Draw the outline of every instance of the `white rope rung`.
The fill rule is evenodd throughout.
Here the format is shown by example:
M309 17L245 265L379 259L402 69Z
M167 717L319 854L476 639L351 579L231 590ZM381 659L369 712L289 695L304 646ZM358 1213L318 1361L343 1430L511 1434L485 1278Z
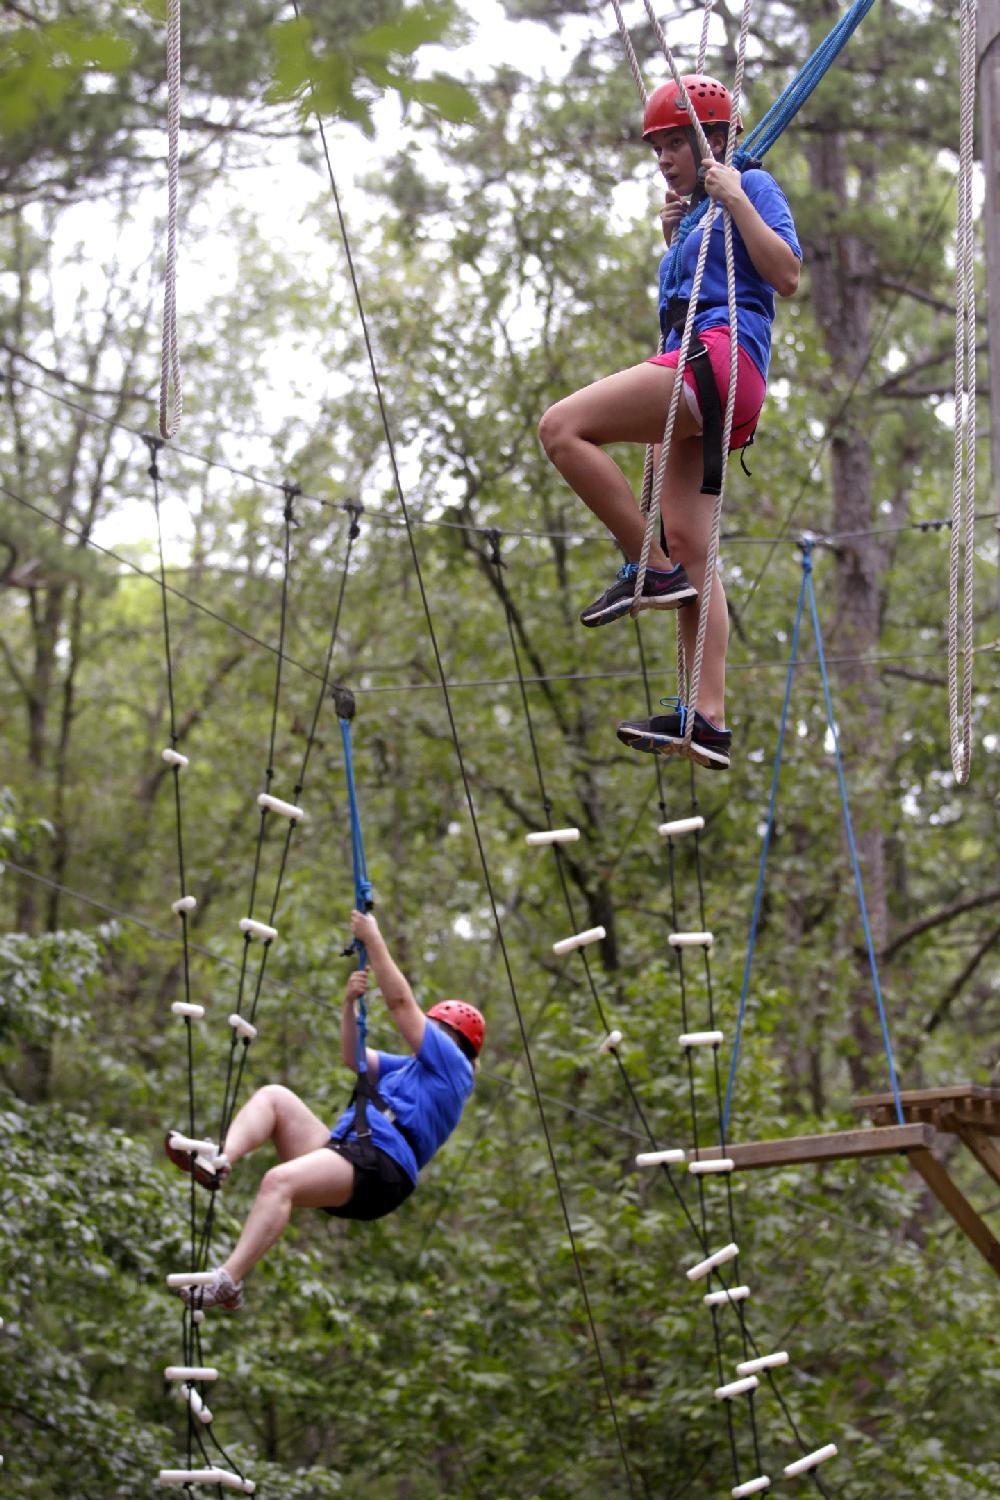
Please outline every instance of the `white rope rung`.
M204 1424L210 1424L213 1420L213 1414L194 1386L187 1384L176 1387L178 1394L182 1400L186 1401L194 1415Z
M579 828L573 827L547 830L533 832L526 835L526 843L531 846L539 846L577 842L581 836Z
M705 818L699 815L666 822L659 825L657 831L660 836L671 837L701 830L705 827Z
M683 1163L686 1159L686 1151L679 1149L668 1149L641 1153L636 1155L635 1160L637 1166L643 1167L661 1165L671 1165Z
M211 1271L198 1272L170 1273L166 1279L168 1287L173 1288L197 1287L207 1285L215 1279L215 1273Z
M257 799L257 804L263 810L268 810L294 821L305 819L305 813L303 809L293 804L281 800L263 792Z
M747 1497L760 1493L769 1489L772 1483L768 1476L761 1476L735 1487L731 1491L732 1500L742 1500Z
M722 1400L734 1398L757 1389L759 1382L756 1376L751 1376L721 1386L715 1389L714 1394L716 1398Z
M253 1040L258 1034L256 1027L244 1019L237 1013L232 1013L228 1019L228 1023L239 1037Z
M552 951L560 956L575 949L603 940L607 934L603 925L581 932L571 937L558 941L552 945Z
M162 750L162 758L164 762L179 769L185 769L190 763L189 758L169 747Z
M713 1031L695 1032L681 1034L678 1039L678 1043L682 1048L695 1047L715 1046L721 1044L724 1039L724 1033L718 1029Z
M171 908L176 915L192 911L197 907L197 901L195 897L191 895L186 895L173 902Z
M703 1300L706 1306L710 1307L721 1306L745 1300L751 1295L749 1286L741 1285L711 1292L704 1295Z
M729 1174L735 1170L735 1162L727 1157L716 1159L691 1161L688 1165L688 1172L693 1175Z
M201 1469L166 1469L159 1471L157 1483L162 1486L182 1486L190 1484L214 1485L226 1489L239 1491L245 1494L254 1494L256 1487L254 1481L242 1478L234 1473L216 1466L209 1466Z
M214 1142L202 1139L190 1138L174 1130L170 1130L170 1145L179 1151L188 1152L199 1155L206 1154L213 1158L217 1153L217 1148Z
M193 1323L200 1324L205 1320L205 1312L201 1309L193 1309L191 1312L191 1318Z
M782 1351L739 1363L736 1367L737 1373L742 1376L747 1376L789 1364L789 1356L787 1352Z
M180 1366L167 1366L164 1371L164 1378L170 1381L215 1381L218 1377L218 1371L215 1367L199 1366Z
M710 932L702 932L692 931L690 932L679 932L671 933L668 938L669 945L676 948L695 946L708 947L712 946L714 942L714 935Z
M194 1019L200 1019L204 1017L205 1009L202 1005L186 1002L178 1001L171 1004L171 1011L175 1014L182 1017L188 1017Z
M252 937L256 936L269 941L275 939L278 935L277 929L263 923L250 918L244 918L239 921L240 930Z
M620 1030L616 1029L609 1032L607 1036L602 1041L599 1048L600 1053L605 1054L609 1053L620 1045L623 1039L623 1035Z
M783 1471L784 1477L788 1478L795 1477L809 1471L828 1459L837 1456L838 1450L836 1444L830 1443L821 1448L786 1466Z
M705 1277L713 1270L738 1256L739 1250L736 1243L732 1242L689 1269L686 1273L689 1280L696 1281Z

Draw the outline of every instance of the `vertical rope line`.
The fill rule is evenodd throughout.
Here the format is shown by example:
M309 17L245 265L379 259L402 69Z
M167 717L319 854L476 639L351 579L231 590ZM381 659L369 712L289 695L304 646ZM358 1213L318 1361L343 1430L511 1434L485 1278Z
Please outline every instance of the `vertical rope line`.
M162 438L171 439L179 429L182 412L182 382L176 317L176 268L179 166L181 0L167 0L166 63L167 86L168 176L167 248L165 269L159 400L159 431Z
M318 109L314 108L334 204L383 429L393 482L405 527L413 565L462 783L484 882L534 1095L573 1259L577 1280L595 1351L630 1494L636 1495L633 1475L590 1300L542 1097L529 1047L527 1032L514 978L459 734L405 495L364 304L331 159L324 122ZM297 0L292 0L296 16L300 15Z
M619 30L620 36L628 65L632 75L641 103L645 106L648 96L630 34L624 19L619 0L611 0Z
M887 1017L880 984L877 961L871 932L860 867L852 823L826 664L812 573L805 574L829 729L833 743L836 769L851 863L886 1056L890 1081L898 1122L903 1125L904 1120Z
M973 662L974 546L973 516L975 500L976 424L976 374L974 252L972 184L974 155L975 57L975 0L962 0L960 15L960 127L955 280L954 452L949 560L948 645L948 692L951 763L957 783L964 784L970 775ZM963 610L959 626L959 557L964 548L964 566L962 580ZM958 679L958 654L963 657L961 690Z
M727 1130L730 1120L735 1082L740 1057L741 1045L751 974L760 918L766 870L775 817L776 803L791 694L798 653L798 644L806 594L807 578L812 568L811 541L806 540L802 550L802 576L793 628L776 754L773 768L766 823L755 890L747 951L744 966L723 1116L723 1129Z

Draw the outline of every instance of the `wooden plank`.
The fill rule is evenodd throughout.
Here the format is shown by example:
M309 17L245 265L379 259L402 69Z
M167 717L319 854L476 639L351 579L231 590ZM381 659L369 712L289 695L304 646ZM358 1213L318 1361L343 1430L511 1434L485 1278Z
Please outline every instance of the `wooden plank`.
M961 1126L970 1125L996 1136L1000 1136L1000 1089L969 1083L934 1089L904 1091L899 1097L906 1122L924 1121L932 1123L937 1130L956 1134ZM856 1112L869 1114L875 1124L879 1127L897 1123L895 1103L891 1092L857 1098L852 1106Z
M990 1175L1000 1184L1000 1150L990 1135L978 1127L969 1125L959 1125L957 1132L960 1138Z
M1000 1277L1000 1243L951 1179L945 1167L933 1157L929 1150L918 1149L911 1152L909 1158L911 1164L962 1230Z
M935 1131L924 1123L830 1133L814 1136L789 1138L738 1144L726 1143L725 1154L733 1160L737 1170L751 1170L771 1167L880 1156L930 1148L935 1138ZM699 1159L718 1159L722 1154L719 1147L701 1149Z
M908 1104L918 1105L961 1100L978 1100L1000 1103L1000 1089L968 1082L935 1088L900 1091L900 1101L905 1110ZM855 1111L865 1113L873 1108L883 1106L894 1107L894 1095L890 1092L857 1097L852 1104Z

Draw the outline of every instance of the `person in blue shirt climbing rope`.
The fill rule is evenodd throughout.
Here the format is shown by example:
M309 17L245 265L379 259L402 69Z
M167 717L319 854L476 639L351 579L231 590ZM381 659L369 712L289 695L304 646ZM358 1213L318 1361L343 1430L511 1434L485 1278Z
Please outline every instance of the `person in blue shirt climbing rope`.
M236 1311L243 1303L243 1278L280 1237L294 1208L320 1208L337 1217L371 1221L392 1212L413 1192L419 1173L456 1128L472 1089L486 1027L481 1011L461 999L445 999L422 1011L405 976L394 962L374 916L354 911L351 916L352 933L366 948L369 963L394 1023L411 1051L403 1055L366 1049L367 1085L363 1084L368 1134L359 1135L357 1092L331 1129L290 1089L274 1084L260 1088L236 1115L225 1140L224 1152L211 1166L165 1143L169 1158L212 1191L219 1187L239 1160L268 1141L274 1141L280 1161L264 1175L255 1201L233 1251L205 1286L180 1290L189 1306ZM340 1027L344 1064L358 1070L358 1034L355 1006L368 984L368 967L355 971L348 979Z
M732 219L737 311L738 374L730 449L743 446L752 438L766 390L775 296L792 297L798 286L801 252L788 202L774 178L758 167L737 170L723 164L729 129L742 129L728 89L705 75L687 75L682 81L714 155L698 163L696 135L673 80L648 96L642 134L653 149L667 188L660 221L668 248L684 215L707 195L729 210ZM686 235L678 256L669 247L660 267L660 321L666 337L663 354L598 381L553 405L543 416L538 433L548 457L578 495L615 536L628 560L613 584L580 614L584 626L598 627L629 613L646 524L626 477L604 449L610 443L660 444L673 390L682 331L704 229L702 222ZM702 591L715 507L705 496L720 493L721 411L725 412L730 374L730 332L722 213L713 226L661 496L666 551L654 535L639 609L672 609L689 605ZM730 763L731 733L725 726L725 675L729 617L719 575L713 581L691 753L702 765L725 770ZM631 748L671 754L683 740L687 707L676 699L664 699L669 712L619 724L618 737ZM678 619L688 662L693 661L698 610L688 608Z

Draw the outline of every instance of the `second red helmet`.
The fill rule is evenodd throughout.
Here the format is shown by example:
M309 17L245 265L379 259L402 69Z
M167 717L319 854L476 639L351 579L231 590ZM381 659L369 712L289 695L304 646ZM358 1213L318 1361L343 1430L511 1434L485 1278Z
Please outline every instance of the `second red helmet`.
M734 118L733 101L730 92L723 84L705 74L684 75L682 81L697 118L703 125L722 124L728 125ZM680 101L680 92L675 82L671 79L655 89L648 98L643 117L643 133L644 139L655 131L688 127L691 122L686 106ZM736 125L738 131L742 129L742 123L737 114Z
M477 1056L481 1050L485 1037L485 1021L480 1011L466 1002L454 998L435 1003L427 1012L429 1018L441 1021L455 1029L467 1040Z

